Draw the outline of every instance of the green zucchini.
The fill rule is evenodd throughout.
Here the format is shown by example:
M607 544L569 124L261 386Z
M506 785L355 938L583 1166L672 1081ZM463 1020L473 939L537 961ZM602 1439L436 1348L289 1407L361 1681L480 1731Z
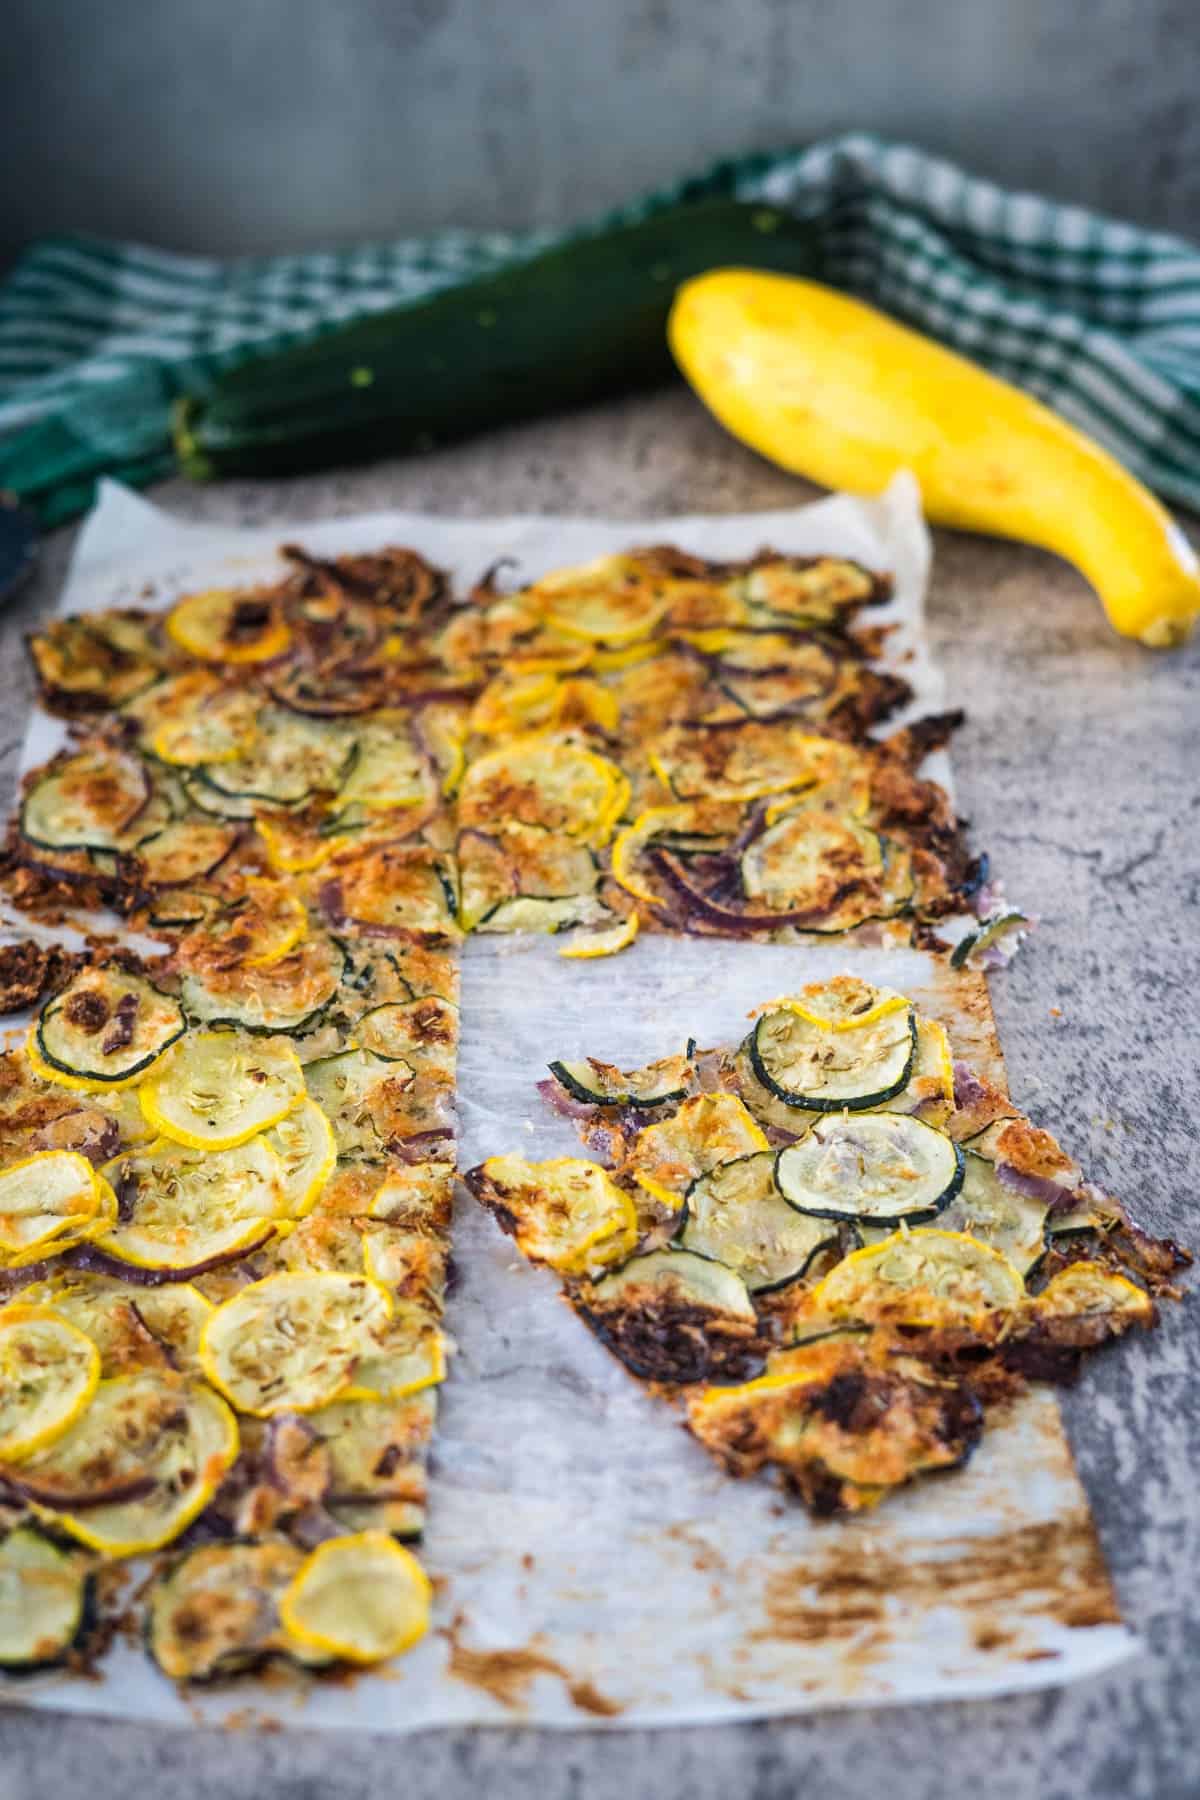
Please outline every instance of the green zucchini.
M776 1153L768 1149L720 1164L693 1182L685 1198L677 1240L683 1249L714 1259L736 1273L751 1293L772 1290L803 1276L819 1250L829 1242L834 1230L828 1221L798 1212L780 1193L775 1180Z
M910 1077L916 1052L917 1035L914 1009L888 1012L862 1025L832 1030L800 1010L784 1005L762 1014L745 1043L756 1080L786 1106L814 1112L859 1111L882 1105L902 1091Z
M950 964L954 969L969 966L988 966L983 960L987 951L994 951L997 960L1002 963L1010 961L1030 928L1030 919L1014 907L993 912L976 927L965 934L951 952Z
M817 270L817 235L812 227L770 207L720 200L666 209L641 222L598 230L501 273L331 329L307 344L256 358L214 377L197 377L175 410L175 443L183 472L196 479L284 473L414 451L513 421L567 409L637 388L667 383L675 374L666 339L666 319L679 284L714 267L731 264L810 274Z
M1024 1276L1042 1255L1051 1228L1048 1203L1002 1182L992 1161L968 1150L964 1159L964 1177L961 1190L940 1217L939 1228L964 1232L1002 1252Z
M85 1558L29 1525L18 1525L0 1543L0 1670L8 1674L23 1674L62 1662L85 1634L92 1616L94 1583Z
M856 1117L837 1115L819 1118L806 1139L778 1151L774 1177L785 1200L799 1211L822 1219L878 1224L912 1224L931 1219L947 1207L959 1191L964 1177L964 1154L950 1138L909 1114L877 1113Z
M756 1312L746 1285L731 1268L687 1249L676 1247L633 1256L613 1273L583 1287L574 1298L578 1311L599 1338L632 1372L645 1379L679 1383L718 1379L742 1379L762 1363Z
M185 1030L184 1014L177 1002L144 979L116 967L86 968L43 1009L36 1026L36 1047L41 1060L53 1070L83 1083L101 1085L126 1082L148 1069Z
M550 1073L571 1098L585 1104L620 1107L650 1108L683 1102L693 1085L689 1057L674 1056L662 1059L639 1070L624 1071L593 1058L570 1061L555 1061L548 1064Z
M20 831L27 842L43 849L112 852L129 848L140 836L161 828L161 822L146 825L145 834L138 828L148 815L153 789L146 766L134 752L99 744L53 761L32 780L20 810Z

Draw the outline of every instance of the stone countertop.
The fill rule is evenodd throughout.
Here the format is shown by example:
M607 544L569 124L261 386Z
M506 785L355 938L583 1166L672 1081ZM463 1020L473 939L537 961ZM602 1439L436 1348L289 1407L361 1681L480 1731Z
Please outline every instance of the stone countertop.
M930 1800L963 1793L1004 1800L1193 1800L1200 1791L1200 1605L1200 1350L1191 1321L1191 1305L1168 1310L1160 1331L1097 1359L1063 1403L1070 1435L1128 1622L1142 1638L1143 1654L1114 1674L1058 1691L994 1702L835 1712L788 1722L652 1731L547 1733L527 1729L446 1731L392 1740L320 1734L187 1733L0 1708L0 1800L99 1800L166 1791L176 1800L385 1800L545 1797L786 1800L802 1790L827 1800ZM1200 986L1200 644L1156 655L1115 637L1085 584L1063 565L1032 550L938 533L930 609L933 648L968 719L954 750L961 805L1007 886L1041 921L1034 940L993 990L1014 1096L1054 1126L1096 1179L1127 1199L1150 1226L1195 1243L1197 1028L1190 1001ZM164 485L152 497L192 518L253 525L396 506L462 515L516 511L642 516L779 507L803 501L811 491L730 441L686 393L674 390L392 465L270 484ZM6 612L0 672L5 780L11 781L32 689L18 639L53 604L73 539L63 530L47 544L39 577Z

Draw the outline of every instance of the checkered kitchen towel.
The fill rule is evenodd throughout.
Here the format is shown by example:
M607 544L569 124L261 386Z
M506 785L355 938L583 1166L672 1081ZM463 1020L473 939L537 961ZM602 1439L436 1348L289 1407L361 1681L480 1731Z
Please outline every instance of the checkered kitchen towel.
M909 147L857 134L789 153L732 161L568 233L470 234L456 231L342 252L220 262L77 237L35 241L0 287L0 484L34 502L49 525L87 506L100 473L143 484L171 472L170 404L190 383L261 352L305 340L338 323L472 281L553 246L693 200L729 196L770 202L821 228L823 277L902 318L1034 393L1101 441L1155 489L1200 509L1200 251L1182 240L997 187Z

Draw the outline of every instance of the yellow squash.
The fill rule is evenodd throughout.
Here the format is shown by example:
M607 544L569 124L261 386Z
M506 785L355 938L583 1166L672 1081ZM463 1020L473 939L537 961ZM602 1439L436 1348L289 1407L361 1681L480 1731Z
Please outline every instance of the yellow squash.
M772 461L829 487L875 494L903 467L915 471L929 518L946 525L1025 541L1063 556L1094 585L1116 630L1157 648L1183 640L1200 612L1200 563L1163 506L1105 451L1033 398L858 300L803 279L733 268L715 270L681 287L668 324L672 352L695 391L729 430Z

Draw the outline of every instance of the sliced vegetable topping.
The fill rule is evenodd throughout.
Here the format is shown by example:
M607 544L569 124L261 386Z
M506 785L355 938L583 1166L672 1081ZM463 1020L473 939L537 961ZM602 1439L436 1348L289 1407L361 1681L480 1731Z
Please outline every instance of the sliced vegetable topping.
M804 1140L779 1151L775 1178L786 1201L800 1211L823 1219L889 1223L912 1222L933 1217L952 1201L963 1180L963 1154L950 1139L910 1114L880 1113L857 1116L822 1115Z
M329 1539L311 1553L281 1598L280 1615L286 1631L308 1647L354 1663L369 1664L407 1650L427 1633L433 1588L416 1558L383 1532L366 1531L351 1536Z
M678 1236L681 1246L733 1269L751 1292L768 1290L803 1276L819 1250L829 1243L834 1234L829 1222L799 1213L781 1195L775 1181L775 1152L766 1150L720 1164L698 1178L687 1191Z
M151 782L142 760L133 753L108 745L97 745L54 760L34 778L25 795L20 814L20 830L29 843L51 850L84 849L98 851L118 851L131 847L139 835L136 825L146 814L151 795Z
M307 1097L265 1134L267 1143L280 1159L285 1208L291 1218L301 1218L314 1206L336 1164L337 1145L329 1119L315 1101Z
M240 965L200 975L185 972L181 981L181 1000L190 1018L195 1022L237 1026L258 1033L284 1032L295 1033L311 1028L337 991L344 958L330 938L316 935L306 938L283 957L267 965L250 968Z
M268 1240L287 1212L280 1160L261 1136L229 1149L199 1150L160 1139L143 1150L135 1150L106 1165L104 1172L120 1200L120 1222L98 1242L106 1254L135 1266L185 1278Z
M909 1077L915 1053L916 1027L913 1009L885 1011L866 1024L832 1026L815 1020L785 1003L761 1015L747 1041L748 1054L757 1080L786 1105L813 1112L858 1111L881 1105L901 1091Z
M885 855L880 837L853 818L838 817L813 807L793 810L751 842L740 861L743 895L762 906L781 911L812 913L825 931L845 930L867 918L880 915L887 907L882 894Z
M61 1435L87 1406L99 1381L100 1357L95 1345L63 1317L48 1308L12 1303L0 1312L0 1463L11 1463L39 1450Z
M598 930L582 931L559 949L558 955L570 959L595 959L615 954L631 945L638 935L640 921L639 914L634 910L617 923Z
M201 1682L251 1669L270 1656L281 1654L306 1664L328 1660L285 1630L279 1616L279 1601L305 1561L304 1552L290 1542L270 1541L259 1544L242 1543L205 1545L189 1552L155 1583L147 1612L147 1643L154 1660L171 1680Z
M614 1272L582 1288L574 1302L593 1329L634 1373L650 1380L684 1383L746 1374L747 1365L762 1364L755 1311L745 1284L730 1268L686 1249L671 1249L633 1257Z
M813 1024L837 1032L858 1030L893 1012L912 1012L912 1003L905 996L892 990L877 987L857 977L842 974L825 982L810 984L786 1002L790 1009Z
M960 1192L940 1216L941 1228L962 1232L999 1250L1025 1276L1043 1251L1049 1206L1045 1200L1024 1193L1001 1180L992 1162L968 1150L964 1158L964 1178Z
M30 1056L39 1074L60 1085L99 1092L137 1080L185 1030L184 1016L180 1004L140 976L112 965L85 968L44 1008L30 1036Z
M487 829L495 820L509 820L562 832L595 846L606 844L628 799L628 785L619 766L567 737L549 733L521 738L472 762L463 777L458 808L460 825Z
M10 1485L53 1513L54 1520L87 1546L109 1556L128 1556L154 1550L175 1538L206 1506L238 1454L237 1422L225 1403L203 1385L181 1381L178 1376L146 1370L100 1383L90 1404L71 1427L49 1447L4 1472Z
M744 721L731 726L674 727L657 740L649 753L656 773L679 800L748 799L817 785L857 755L849 747L810 733L799 721Z
M813 1293L813 1306L834 1318L853 1318L866 1322L879 1318L918 1325L973 1321L983 1312L1017 1307L1024 1295L1024 1284L1017 1268L997 1250L965 1234L937 1229L918 1229L898 1233L855 1252L834 1267Z
M40 1152L0 1171L0 1261L12 1268L56 1253L111 1222L109 1199L88 1159L75 1152L54 1150Z
M647 1193L674 1212L679 1210L693 1181L717 1165L767 1148L767 1139L740 1099L729 1093L699 1094L684 1101L672 1116L645 1127L636 1137L623 1168Z
M640 1069L626 1072L593 1058L567 1062L556 1061L549 1064L550 1072L572 1098L584 1104L639 1108L651 1108L680 1103L686 1098L693 1084L693 1072L689 1059L681 1054L659 1060Z
M474 1193L490 1210L528 1258L569 1274L621 1262L632 1252L637 1238L637 1220L630 1197L596 1164L566 1157L533 1164L516 1154L491 1158L464 1177Z
M1052 1278L1037 1297L1035 1310L1043 1317L1053 1319L1085 1319L1098 1314L1118 1323L1122 1330L1133 1324L1148 1326L1154 1322L1154 1303L1146 1292L1126 1277L1098 1263L1079 1262L1070 1265Z
M290 634L275 596L268 592L257 594L236 590L211 590L190 594L179 601L167 616L166 629L172 640L186 653L208 661L235 664L257 663L277 657L289 646Z
M85 1559L25 1523L10 1531L0 1542L0 1669L17 1672L53 1665L63 1659L85 1631L93 1582Z
M140 1103L148 1125L168 1139L197 1150L226 1150L242 1144L285 1117L305 1099L304 1075L294 1049L283 1039L245 1037L229 1032L195 1031L178 1041L140 1088Z
M321 1271L276 1274L247 1286L217 1308L206 1324L200 1343L200 1358L208 1379L241 1411L264 1418L285 1411L310 1411L335 1398L348 1385L358 1362L373 1351L375 1335L386 1326L393 1309L385 1288L363 1276Z

